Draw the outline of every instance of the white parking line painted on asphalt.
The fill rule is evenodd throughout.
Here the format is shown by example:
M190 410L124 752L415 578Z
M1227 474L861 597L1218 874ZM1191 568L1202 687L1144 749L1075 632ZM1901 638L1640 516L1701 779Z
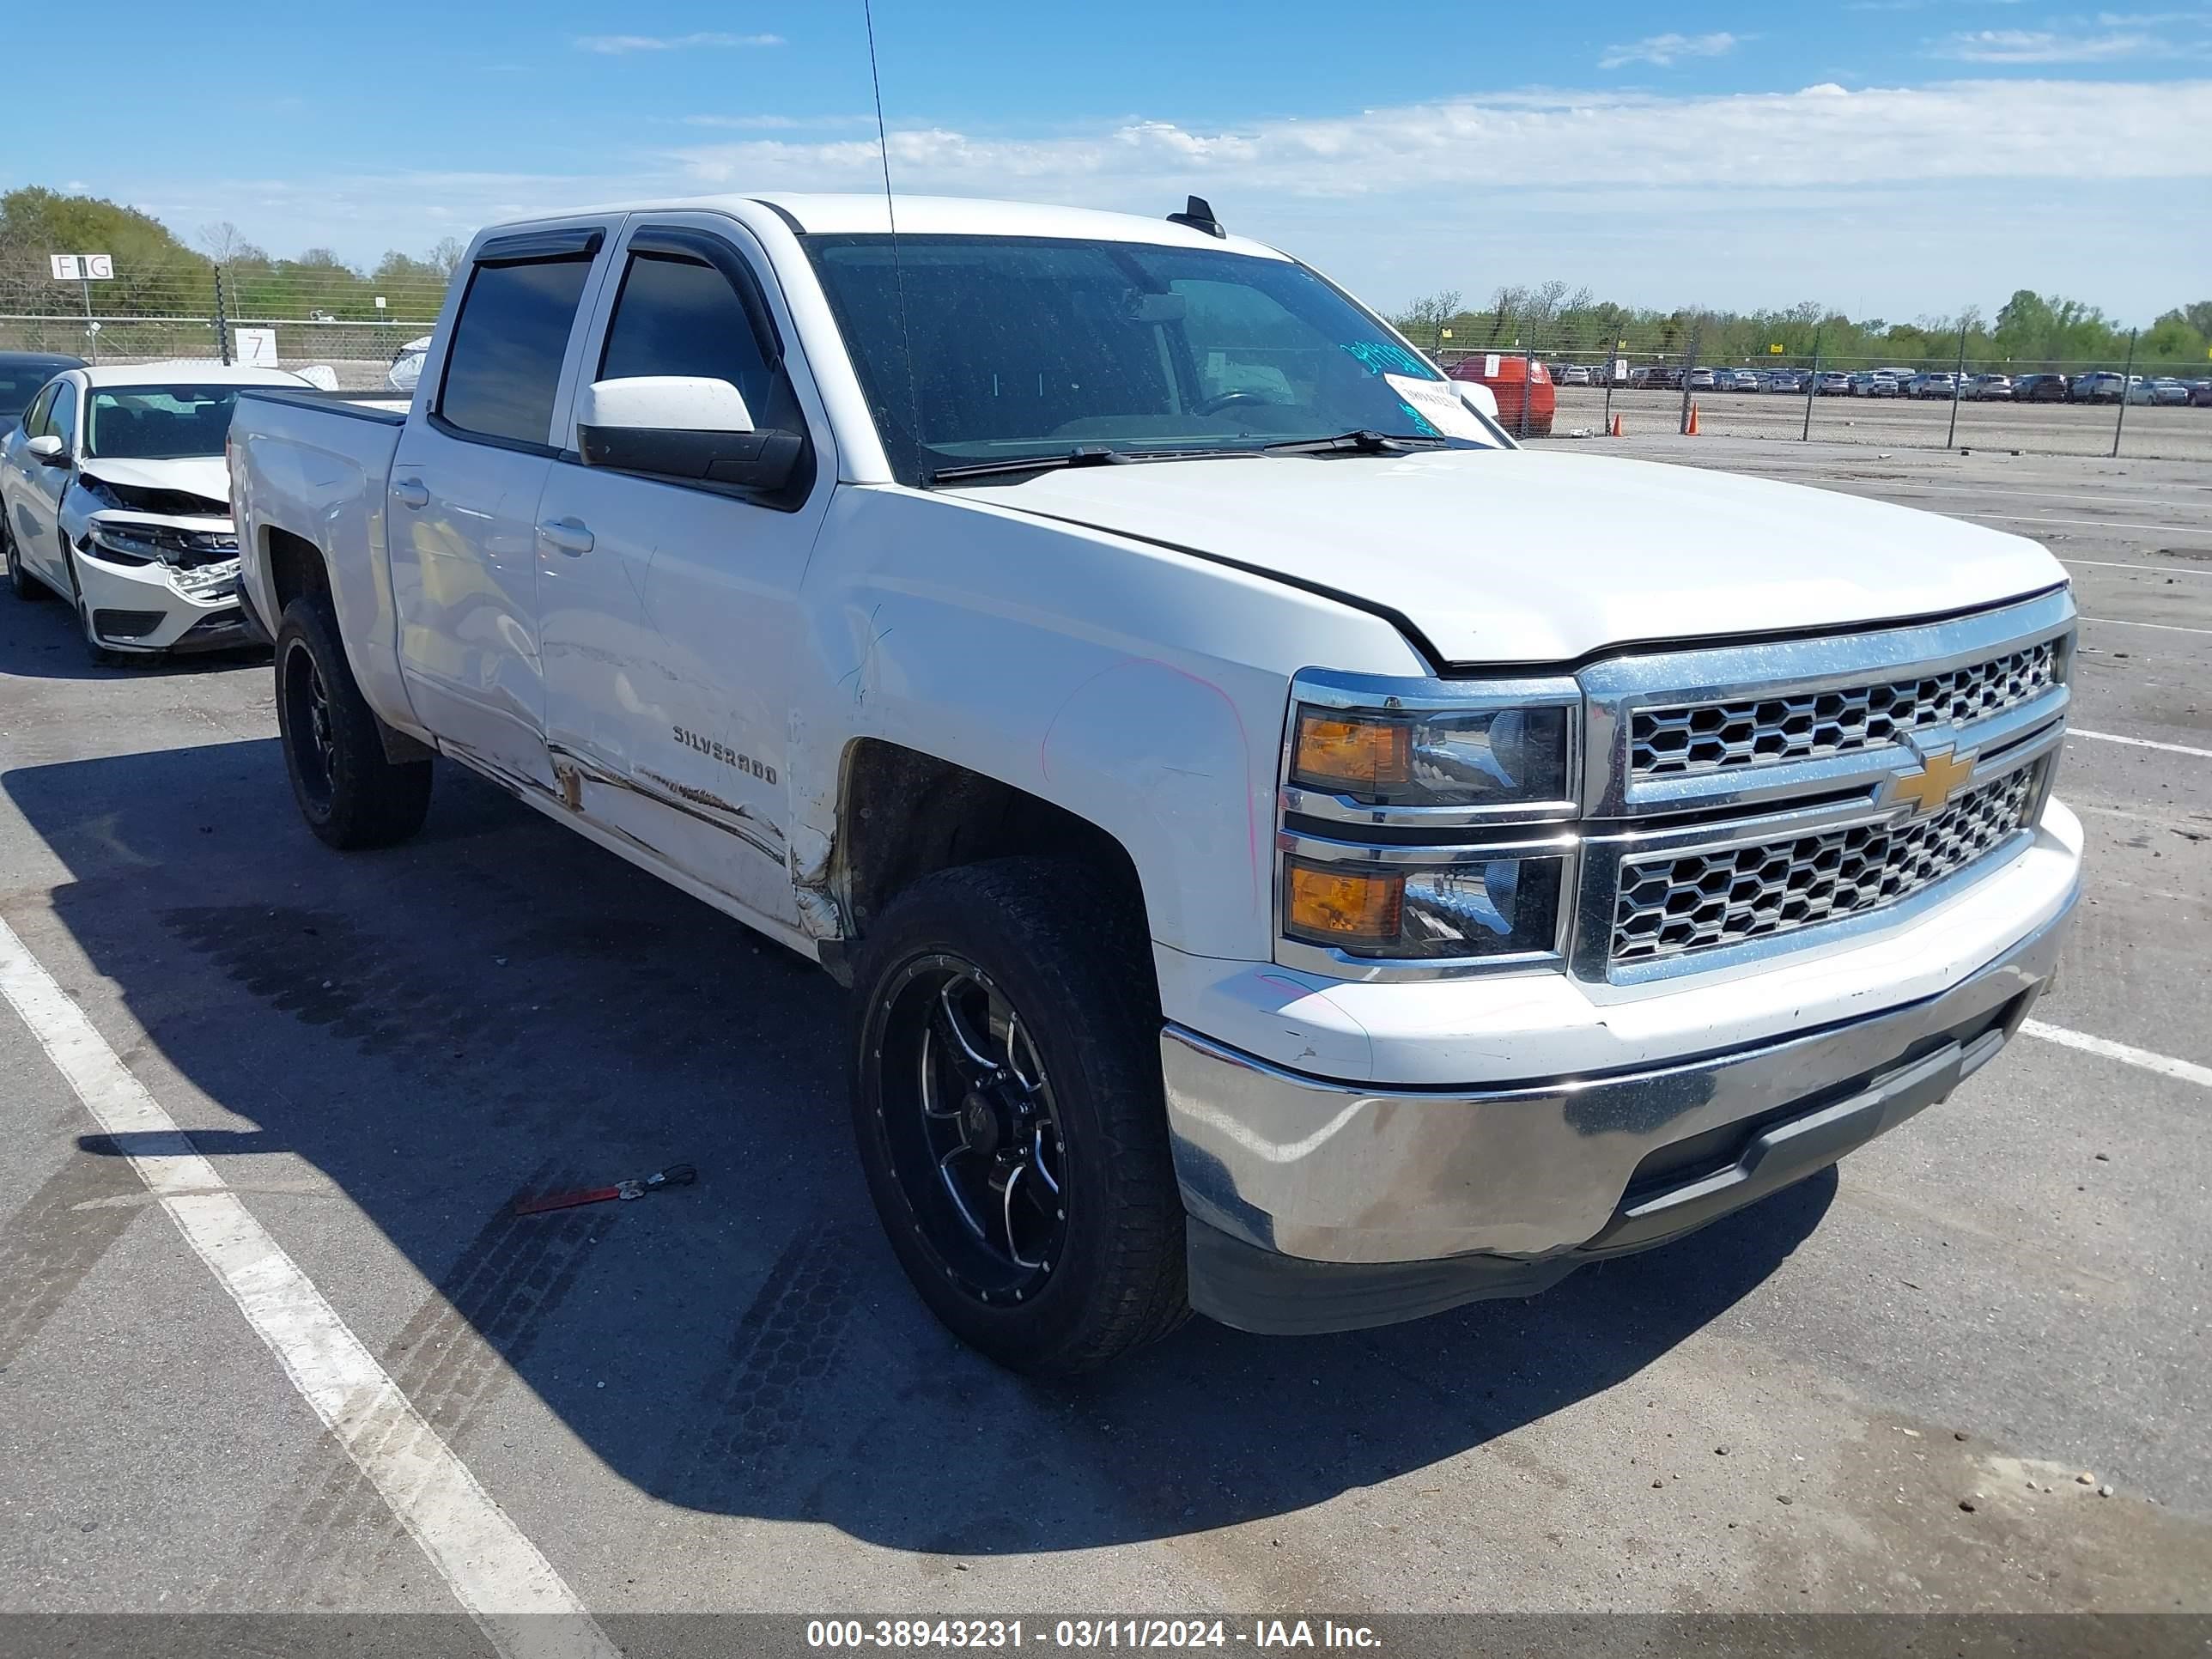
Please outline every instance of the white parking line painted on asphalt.
M2029 1018L2020 1027L2023 1034L2212 1089L2212 1068Z
M82 1012L6 923L0 921L0 989L102 1130L122 1143L137 1173L280 1363L288 1377L388 1505L493 1644L511 1659L617 1659L618 1650L554 1568L409 1401L313 1285L108 1045Z
M2174 744L2139 738L2074 727L2070 727L2067 735L2209 759L2212 759L2212 750Z
M2166 624L2124 619L2084 617L2080 620L2102 623L2212 636L2212 629L2196 628L2173 624Z
M2149 564L2062 558L2057 561L2063 565L2140 570L2170 575L2183 575L2212 579L2212 570L2192 569L2181 567L2166 567Z
M2199 528L2182 526L2114 521L2098 519L2061 518L2029 515L1978 513L1960 509L1948 515L1972 520L2087 526L2100 529L2148 532L2163 535L2182 535L2212 538L2212 528Z

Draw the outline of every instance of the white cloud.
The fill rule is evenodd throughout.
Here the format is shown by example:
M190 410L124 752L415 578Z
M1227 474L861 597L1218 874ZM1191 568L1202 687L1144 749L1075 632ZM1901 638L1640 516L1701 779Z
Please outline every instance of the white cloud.
M579 49L600 54L618 55L645 52L661 52L708 48L763 47L785 45L784 38L772 33L742 34L720 32L696 32L677 36L654 36L624 34L580 36L574 43Z
M896 129L889 135L893 180L898 190L1054 198L1102 205L1144 204L1188 189L1337 199L1386 198L1454 186L1490 192L1553 187L1686 186L1727 189L2007 178L2130 179L2212 176L2212 149L2185 137L2212 128L2212 80L2143 85L1989 81L1853 91L1829 83L1794 92L1664 98L1638 94L1534 91L1216 130L1147 119L1056 136L980 134L939 127ZM676 149L666 159L702 188L868 189L879 163L872 137L805 143L766 137Z
M2178 302L2212 259L2212 231L2199 216L2172 213L2172 179L2212 178L2212 78L2153 82L2030 78L1854 90L1831 82L1781 93L1688 96L1551 88L1224 127L1145 119L987 131L919 124L890 134L896 189L1055 202L1161 215L1193 191L1209 197L1232 228L1295 250L1369 297L1388 304L1445 286L1486 293L1494 283L1558 276L1632 303L1784 304L1811 295L1859 314L1914 315L1976 301L1991 309L2021 285L2066 293L2142 320ZM873 132L762 128L684 131L676 144L638 150L635 125L583 135L592 172L410 171L246 177L100 174L88 188L157 211L184 233L212 218L234 219L255 242L283 252L324 243L369 264L388 246L418 252L449 231L585 204L726 191L881 190ZM2078 234L2021 243L2019 225L2063 222ZM1793 227L1791 235L1759 234L1768 222Z
M2010 29L1957 32L1935 47L1935 55L1960 61L1980 64L2039 65L2102 62L2169 50L2163 43L2140 33L2110 33L2091 35Z
M1632 44L1611 46L1598 64L1601 69L1612 69L1642 62L1665 68L1684 58L1712 58L1725 55L1750 37L1740 36L1723 31L1692 36L1670 33L1650 36Z

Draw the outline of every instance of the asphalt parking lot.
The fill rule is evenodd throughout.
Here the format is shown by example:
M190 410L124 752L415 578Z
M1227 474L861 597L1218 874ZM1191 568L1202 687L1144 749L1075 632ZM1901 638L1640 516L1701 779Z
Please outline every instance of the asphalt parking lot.
M450 768L421 838L392 852L341 860L307 836L288 793L262 659L113 671L88 666L63 607L0 602L0 917L578 1600L596 1613L1166 1611L2212 1611L2212 1371L2207 1194L2212 1192L2212 476L2201 465L1632 437L1620 453L1762 472L1911 504L2042 538L2069 567L2085 620L2062 789L2088 826L2087 891L2043 1024L1948 1102L1823 1176L1671 1248L1587 1272L1533 1302L1490 1304L1384 1332L1282 1341L1197 1323L1115 1371L1063 1388L1018 1382L956 1346L914 1300L878 1234L848 1141L838 990L818 972ZM276 1359L119 1152L165 1150L104 1136L52 1054L0 1006L0 1612L452 1612L447 1579L324 1429ZM633 1176L681 1159L700 1182L635 1202L518 1218L517 1195ZM1715 526L1788 555L1786 524ZM1559 542L1607 532L1561 504Z

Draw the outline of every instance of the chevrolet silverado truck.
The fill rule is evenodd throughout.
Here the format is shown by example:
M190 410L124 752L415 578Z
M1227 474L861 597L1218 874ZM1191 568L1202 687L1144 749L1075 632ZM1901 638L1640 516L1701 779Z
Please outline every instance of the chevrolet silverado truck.
M1669 1242L1813 1172L1947 1096L2006 1044L2050 978L2077 885L2081 826L2053 796L2076 622L2062 568L2034 543L1950 519L1771 482L1512 443L1478 389L1451 383L1387 324L1294 257L1226 232L1200 203L1167 220L939 199L787 196L653 203L499 226L471 244L404 412L249 391L229 434L246 604L272 637L282 748L307 825L337 848L393 842L423 822L438 756L818 963L849 988L852 1115L872 1201L915 1291L957 1334L1010 1367L1056 1373L1100 1364L1198 1312L1257 1333L1351 1329L1545 1288L1581 1265ZM1711 535L1716 515L1790 524L1785 547Z

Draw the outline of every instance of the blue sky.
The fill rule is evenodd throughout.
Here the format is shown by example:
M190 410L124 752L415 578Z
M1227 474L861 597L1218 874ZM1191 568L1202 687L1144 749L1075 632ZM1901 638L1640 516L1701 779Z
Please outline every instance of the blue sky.
M896 186L1164 212L1199 191L1237 228L1292 248L1385 307L1444 288L1480 301L1499 283L1560 278L1636 304L1786 305L1807 299L1893 319L1995 307L2021 285L2078 296L2133 321L2212 291L2212 5L2081 11L2033 0L1802 0L1792 5L1583 3L1538 8L1441 3L1015 3L876 0L876 27ZM860 0L779 5L639 0L621 8L225 3L217 20L155 0L108 0L99 22L114 82L88 77L92 119L11 122L0 150L0 185L34 183L110 196L154 213L185 234L223 219L277 253L319 244L367 262L391 246L416 252L489 219L588 202L726 190L880 187ZM9 24L18 86L27 65L82 61L82 14L31 5Z

